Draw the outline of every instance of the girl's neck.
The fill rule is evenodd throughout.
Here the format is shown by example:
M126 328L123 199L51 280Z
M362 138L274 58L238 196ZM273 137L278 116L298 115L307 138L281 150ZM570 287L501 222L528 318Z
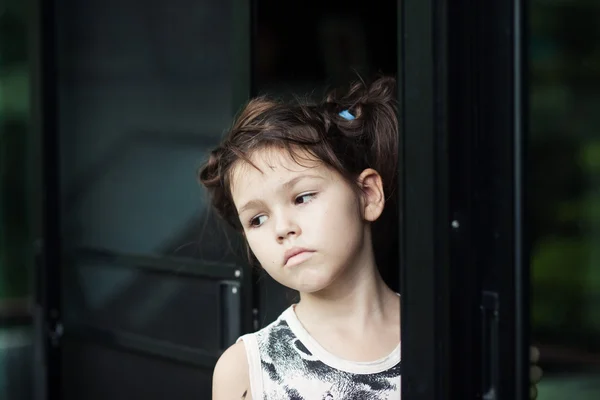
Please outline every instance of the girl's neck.
M370 256L338 278L335 283L326 289L315 293L300 293L301 300L295 309L299 319L306 325L318 326L326 322L326 326L336 325L340 327L355 325L363 326L367 324L384 322L384 320L395 319L399 317L399 298L384 282L375 264L374 257Z

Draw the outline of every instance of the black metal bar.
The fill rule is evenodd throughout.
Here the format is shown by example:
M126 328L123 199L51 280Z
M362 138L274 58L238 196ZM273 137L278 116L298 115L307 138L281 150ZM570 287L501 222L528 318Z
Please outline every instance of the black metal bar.
M244 322L244 332L249 332L256 331L260 325L258 322L261 316L261 311L260 307L261 301L260 269L258 268L249 261L248 266L249 270L245 277L244 285L242 291L244 297L244 301L242 305ZM244 42L248 46L248 53L244 53L245 57L244 60L249 63L246 73L248 78L247 82L247 87L243 88L240 84L240 88L246 91L250 97L256 96L258 93L256 82L256 51L258 31L258 4L259 0L249 0L243 3L244 7L248 7L246 16L249 30L248 41ZM241 95L235 98L237 103L248 101Z
M41 205L42 211L42 238L40 246L40 262L36 272L36 307L39 311L35 329L41 331L40 337L43 356L44 370L40 372L40 381L35 383L41 386L37 392L49 399L61 399L61 374L62 366L61 353L57 342L53 340L51 334L61 322L61 283L60 279L61 253L61 241L60 228L61 214L60 191L60 163L57 96L58 74L56 55L56 2L52 0L41 0L34 3L31 44L32 74L32 118L34 131L41 141L42 191Z
M524 399L528 394L527 374L528 298L527 258L524 253L522 231L523 133L525 129L522 113L526 103L522 79L524 52L522 45L523 33L519 30L524 25L520 2L463 0L454 2L448 18L449 58L449 114L451 208L456 225L452 232L451 264L452 278L452 311L455 318L460 316L462 322L452 326L453 361L451 375L453 394L459 398L481 397L482 379L487 379L479 361L490 349L484 348L486 339L479 332L483 317L475 307L480 305L483 292L497 293L498 299L498 357L493 360L497 375L495 395L499 398Z
M476 191L477 181L474 176L482 167L477 165L479 151L478 141L473 139L481 129L479 79L480 68L477 62L481 56L478 43L482 40L479 34L474 34L479 24L479 10L482 3L471 0L456 3L448 10L449 76L448 96L453 100L449 102L449 141L450 205L452 221L450 261L451 265L451 307L455 319L459 319L460 323L452 324L451 335L453 368L448 372L452 383L452 394L457 398L481 398L483 346L481 331L481 271L484 262L479 256L480 252L487 250L478 241L485 233L479 230L480 225L487 226L487 220L476 212L475 204L482 202L481 194Z
M499 379L498 398L523 400L529 397L528 372L528 269L523 247L522 226L522 206L523 110L523 55L521 27L524 23L521 13L523 5L520 0L508 1L497 0L480 4L479 47L480 57L476 60L478 69L481 126L475 138L479 146L478 155L479 165L476 188L481 194L484 200L477 206L479 215L489 214L488 224L479 224L481 246L475 245L482 263L482 291L498 292L499 298L499 340L500 354L498 362Z
M514 230L515 234L514 243L515 249L514 260L515 264L514 303L516 307L514 316L515 324L513 333L515 337L514 350L514 356L515 390L521 399L527 399L529 394L529 369L530 323L530 248L526 239L525 212L526 196L525 183L527 179L526 169L527 149L529 126L529 82L527 78L529 69L529 28L528 19L529 2L522 0L513 0L512 6L513 12L512 18L513 28L513 82L514 141L513 145L514 163L513 177L514 181Z
M402 398L418 400L450 399L448 375L449 327L448 245L449 220L448 216L446 126L446 79L445 2L432 0L405 0L399 2L399 76L401 144L399 152L401 205L400 225L402 316Z
M242 334L242 306L240 284L235 282L224 282L221 286L221 317L222 349L225 349L232 345Z
M169 342L152 339L144 336L134 334L103 329L95 326L80 324L75 325L70 325L64 334L63 341L71 340L109 347L146 356L155 357L174 362L186 364L205 369L212 369L221 353L221 351L210 352L202 350L174 344Z
M79 248L69 251L66 255L71 262L72 266L76 268L82 265L86 265L101 263L101 267L130 268L137 269L149 272L197 278L202 278L214 280L242 280L244 273L244 268L238 265L227 263L221 263L183 258L134 254L125 254L103 249L83 248Z

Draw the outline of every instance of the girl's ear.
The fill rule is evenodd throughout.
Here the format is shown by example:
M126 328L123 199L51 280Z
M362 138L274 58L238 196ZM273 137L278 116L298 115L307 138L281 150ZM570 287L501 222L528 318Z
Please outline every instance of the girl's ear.
M357 182L362 192L362 199L361 210L366 221L373 222L381 216L385 205L385 199L382 180L380 175L375 169L367 168L358 177Z

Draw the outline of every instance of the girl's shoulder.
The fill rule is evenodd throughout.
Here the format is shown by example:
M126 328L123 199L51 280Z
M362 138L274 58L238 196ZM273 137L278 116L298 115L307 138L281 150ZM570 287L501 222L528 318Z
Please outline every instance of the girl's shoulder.
M250 391L250 383L248 363L245 346L243 342L239 341L228 348L219 358L215 366L213 374L213 385L212 396L213 400L239 398L250 398L248 395Z
M229 362L236 363L236 368L245 368L244 373L234 377L230 375L229 379L241 379L248 388L247 398L260 399L264 397L264 387L262 366L263 362L273 362L273 358L277 358L273 352L273 346L280 348L281 346L285 347L285 343L291 343L290 338L294 337L287 323L291 308L282 313L277 319L258 331L246 334L238 338L237 342L221 356L226 357L223 365L223 369L227 368ZM241 398L233 396L236 392L229 392L233 395L229 398ZM225 356L227 352L231 352L230 356ZM275 353L280 354L278 349Z
M289 320L294 318L293 306L281 313L277 319L258 331L246 334L237 339L236 343L231 346L221 355L215 367L213 377L213 399L221 399L240 398L249 399L253 398L260 399L262 395L261 361L265 356L272 355L274 346L278 348L284 343L289 343L293 341L294 335L288 324Z

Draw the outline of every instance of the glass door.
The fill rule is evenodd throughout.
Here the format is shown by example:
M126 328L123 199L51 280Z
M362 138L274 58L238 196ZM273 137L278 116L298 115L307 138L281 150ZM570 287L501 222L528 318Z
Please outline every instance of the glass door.
M196 171L237 108L249 92L238 80L232 65L250 65L239 55L248 54L248 34L233 27L249 26L249 7L246 2L132 1L96 1L58 0L39 2L36 85L37 127L43 147L43 243L40 253L40 295L38 301L44 311L38 322L45 350L46 394L51 399L194 399L210 397L212 370L220 353L251 327L252 306L248 267L234 250L238 244L207 209L207 200L196 180Z

